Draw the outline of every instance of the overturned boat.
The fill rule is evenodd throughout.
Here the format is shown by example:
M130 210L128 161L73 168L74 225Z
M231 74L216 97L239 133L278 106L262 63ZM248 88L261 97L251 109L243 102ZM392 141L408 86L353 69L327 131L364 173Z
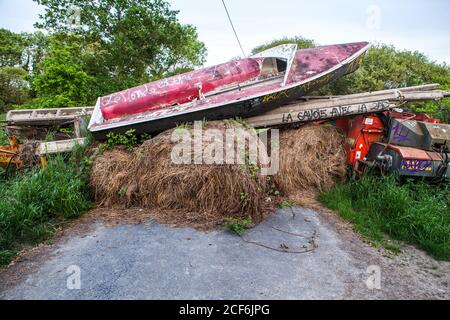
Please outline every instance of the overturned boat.
M290 44L278 46L249 57L185 73L156 81L105 96L98 99L89 124L89 129L97 139L104 139L109 132L122 133L132 128L138 133L155 133L175 126L180 123L203 119L217 120L235 117L249 117L266 112L296 99L327 84L340 77L356 70L369 46L368 42L358 42L297 50L296 44Z

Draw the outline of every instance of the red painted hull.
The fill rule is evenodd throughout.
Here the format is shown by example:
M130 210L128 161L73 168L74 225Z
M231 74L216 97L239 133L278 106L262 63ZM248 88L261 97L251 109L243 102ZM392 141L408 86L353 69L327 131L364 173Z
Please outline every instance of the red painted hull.
M215 66L201 69L132 88L99 98L89 125L89 130L101 139L107 131L123 132L129 127L141 132L155 132L169 128L180 122L199 120L203 119L214 120L238 116L242 117L253 116L294 100L346 74L353 72L360 64L362 55L368 48L368 42L355 43L327 46L292 51L284 68L277 56L257 56L229 62Z
M221 87L245 82L254 78L260 75L262 59L256 59L249 58L241 60L231 61L223 64L190 72L174 76L126 90L104 97L100 98L102 117L107 120L120 117L126 115L131 115L163 108L178 104L183 104L201 98L200 93L205 94Z

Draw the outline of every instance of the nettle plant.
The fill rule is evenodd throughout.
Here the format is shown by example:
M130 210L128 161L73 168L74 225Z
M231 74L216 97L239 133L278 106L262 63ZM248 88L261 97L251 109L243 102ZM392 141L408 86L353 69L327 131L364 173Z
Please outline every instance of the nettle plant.
M139 144L146 140L150 138L150 135L146 134L137 135L135 129L131 129L126 131L126 132L122 134L118 134L111 132L106 135L107 139L105 144L106 148L111 148L118 145L122 145L126 147L126 149L131 150Z

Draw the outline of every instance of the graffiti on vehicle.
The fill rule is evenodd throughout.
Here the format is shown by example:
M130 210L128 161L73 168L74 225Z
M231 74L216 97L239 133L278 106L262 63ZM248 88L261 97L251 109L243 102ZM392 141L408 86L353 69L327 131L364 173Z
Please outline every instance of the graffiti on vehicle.
M277 92L270 94L264 96L263 99L263 103L268 103L275 100L279 99L281 97L289 97L289 96L286 90L282 90L284 91Z
M403 171L407 171L411 173L424 172L432 171L432 162L428 160L405 159L404 159L401 163L401 168Z
M381 102L376 102L364 104L345 105L325 108L321 108L305 110L295 113L291 112L282 114L282 123L296 122L311 121L325 119L337 118L353 114L362 114L370 112L377 112L381 111L388 110L390 106L389 102L385 101L379 101Z
M410 141L411 139L409 136L408 138L409 132L399 121L394 127L393 129L394 141L397 142L401 142Z

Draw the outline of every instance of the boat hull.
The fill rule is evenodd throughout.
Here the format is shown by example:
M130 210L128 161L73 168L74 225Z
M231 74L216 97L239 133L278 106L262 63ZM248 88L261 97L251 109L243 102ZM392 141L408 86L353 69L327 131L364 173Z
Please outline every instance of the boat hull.
M115 127L111 127L98 130L91 130L94 137L98 140L104 140L109 132L113 132L120 135L130 129L134 129L136 134L148 133L152 134L156 134L167 129L175 127L179 124L203 119L212 120L221 120L229 118L238 117L245 118L254 116L281 106L288 103L296 100L305 95L322 87L326 81L326 84L354 71L359 65L360 61L356 60L343 65L335 70L312 81L289 88L284 88L261 96L239 101L224 105L219 105L215 107L181 114L176 114L166 118L150 119L143 121L132 120Z
M357 43L316 48L297 51L297 62L305 58L308 60L312 53L327 52L321 57L315 58L316 63L306 64L293 63L293 70L297 70L297 75L302 75L305 79L292 81L291 73L287 73L288 83L284 85L276 84L270 84L248 89L241 89L197 101L189 105L174 106L135 116L131 118L118 119L108 122L97 121L102 118L98 101L92 117L89 129L97 140L104 140L110 131L118 134L123 133L130 129L134 129L137 134L147 133L155 134L167 129L174 127L178 124L200 120L219 120L236 117L245 118L255 116L296 100L305 95L320 88L337 79L356 70L360 65L364 53L368 48L368 43ZM335 52L329 53L334 47L344 52L338 61L328 68L327 65L323 70L311 69L321 63L329 63L331 56L336 56ZM352 52L345 57L345 50L350 50L347 46L351 48ZM310 77L306 76L310 73L317 72ZM359 45L355 49L351 46Z

